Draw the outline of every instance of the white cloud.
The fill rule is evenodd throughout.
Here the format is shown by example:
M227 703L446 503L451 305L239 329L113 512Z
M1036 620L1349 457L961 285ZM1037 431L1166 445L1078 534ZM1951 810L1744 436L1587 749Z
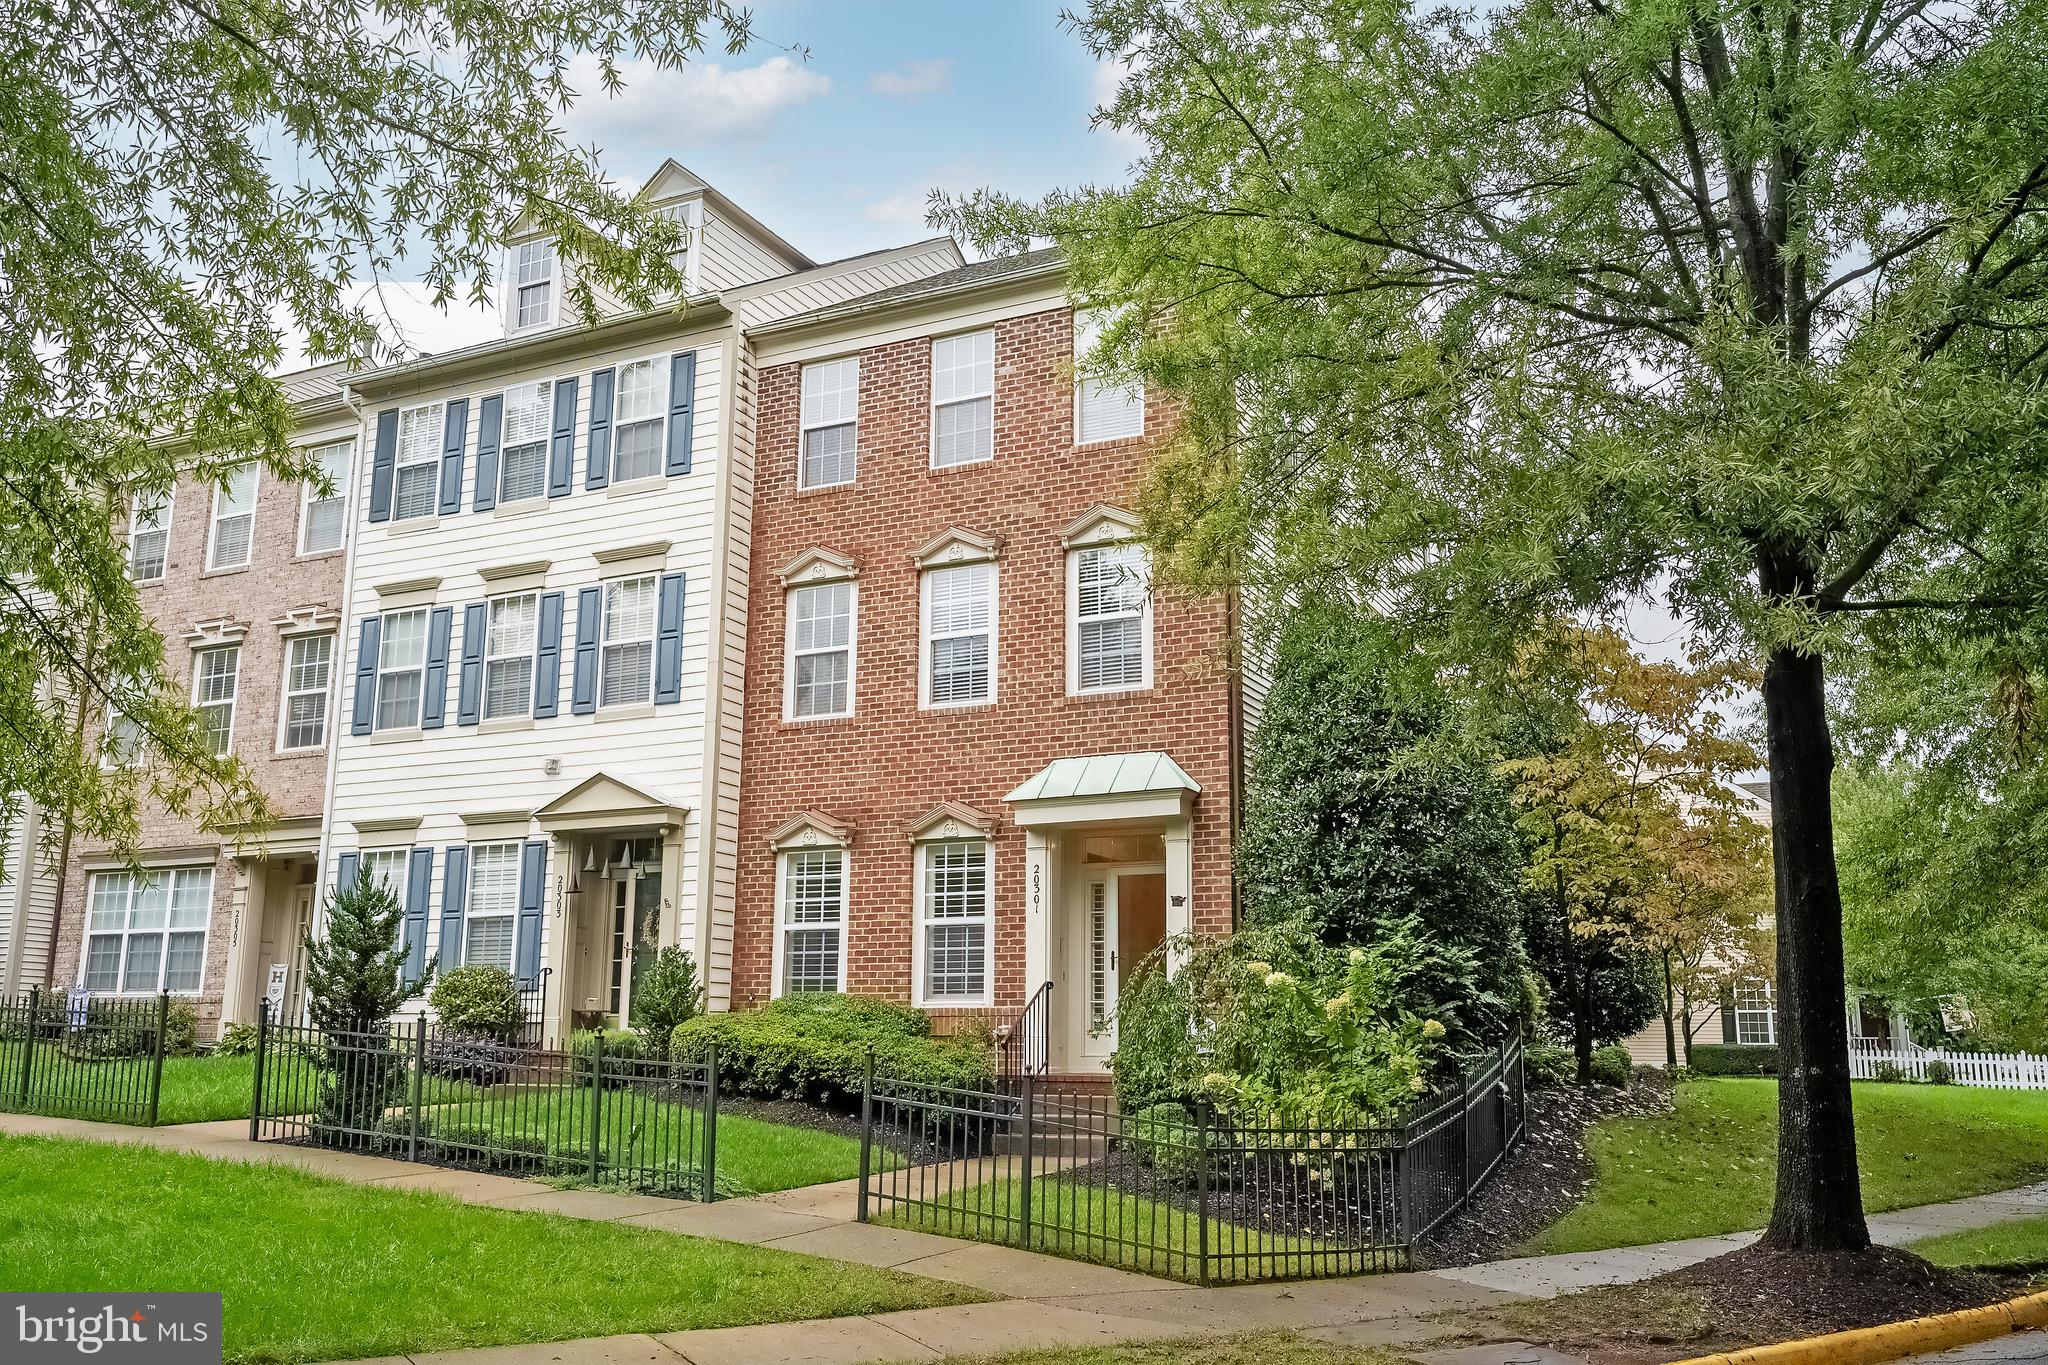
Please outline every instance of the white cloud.
M728 68L715 62L689 62L679 69L663 70L638 59L620 65L624 88L615 98L605 98L597 60L586 54L571 60L568 83L582 95L563 121L576 139L595 142L607 151L629 153L636 144L652 145L664 150L681 142L702 143L722 137L756 135L769 131L783 112L827 95L833 87L830 78L783 54L752 66Z
M486 341L501 334L502 323L496 307L472 308L462 298L445 310L431 304L428 285L420 281L387 281L374 285L359 285L347 291L348 302L363 304L386 342L402 348L407 354L435 354ZM285 352L278 370L282 373L305 367L309 362L304 351L304 335L294 326L286 310L281 306L272 309L274 319L283 331Z
M1128 70L1129 57L1115 57L1098 61L1091 74L1088 96L1090 104L1088 116L1092 119L1096 111L1112 107ZM1147 149L1145 139L1134 131L1116 128L1105 122L1091 125L1091 133L1108 141L1118 154L1135 158Z
M862 217L869 222L891 225L924 226L928 201L925 192L902 192L871 202L862 209Z
M900 70L875 72L869 79L869 89L876 93L895 98L911 98L950 91L953 60L949 58L906 61Z

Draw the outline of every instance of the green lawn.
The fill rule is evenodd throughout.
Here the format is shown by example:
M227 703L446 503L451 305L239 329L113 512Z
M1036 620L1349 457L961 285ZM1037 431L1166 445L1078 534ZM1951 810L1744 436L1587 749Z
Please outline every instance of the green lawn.
M1033 1181L1030 1249L1191 1282L1199 1277L1202 1226L1198 1214L1158 1200L1056 1176L1042 1176ZM963 1238L1016 1246L1023 1203L1021 1181L1004 1178L969 1186L913 1208L880 1204L874 1222ZM1317 1240L1271 1234L1213 1217L1208 1220L1208 1242L1214 1279L1222 1281L1309 1273L1318 1254L1333 1250Z
M1775 1174L1777 1084L1773 1080L1717 1079L1681 1084L1672 1116L1603 1122L1589 1134L1588 1147L1597 1177L1584 1203L1521 1248L1523 1254L1579 1251L1759 1228L1768 1218ZM1871 1212L1945 1200L2007 1188L2048 1176L2048 1094L1954 1087L1858 1083L1854 1092L1865 1205Z
M48 1139L0 1139L0 1282L13 1291L220 1290L224 1297L226 1358L236 1362L298 1362L870 1313L983 1299L973 1290L869 1267L641 1228L471 1206L438 1196L348 1185L281 1168L237 1164L153 1150Z
M2048 1214L1999 1224L1979 1230L1947 1234L1913 1243L1910 1249L1940 1265L1960 1267L2013 1268L2031 1271L2048 1270Z

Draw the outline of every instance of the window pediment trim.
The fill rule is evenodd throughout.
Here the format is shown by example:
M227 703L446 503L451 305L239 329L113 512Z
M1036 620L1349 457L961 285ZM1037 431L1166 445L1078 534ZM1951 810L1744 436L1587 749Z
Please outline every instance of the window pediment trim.
M484 582L493 584L508 580L518 580L530 578L544 578L552 562L545 559L532 560L492 565L479 568L476 573Z
M940 533L913 552L912 559L919 569L993 561L999 557L1000 543L997 539L962 527L952 527Z
M249 628L247 623L238 621L230 617L218 617L197 622L185 633L184 638L191 646L199 647L240 644L246 636Z
M272 619L271 625L285 635L329 631L339 627L341 620L340 612L331 606L315 604L292 608Z
M994 827L994 818L973 807L960 802L943 801L910 827L909 840L914 844L946 840L979 838L984 839L991 837Z
M1132 542L1140 539L1141 521L1137 514L1108 504L1097 504L1080 515L1062 531L1062 547L1067 549Z
M822 547L814 547L801 553L781 570L779 577L784 587L791 587L853 580L859 577L859 568L850 557Z
M381 598L394 598L420 594L430 594L438 591L443 579L436 574L400 580L391 580L373 585L373 591Z
M779 851L786 850L850 846L854 832L852 826L816 811L804 811L779 827L770 836L771 845Z

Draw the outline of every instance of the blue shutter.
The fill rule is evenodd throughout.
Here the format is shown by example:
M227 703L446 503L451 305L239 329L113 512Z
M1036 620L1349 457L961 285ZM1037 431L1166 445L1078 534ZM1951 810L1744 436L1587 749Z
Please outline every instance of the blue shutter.
M438 511L442 515L451 515L460 512L464 460L468 429L468 402L467 398L448 401L446 409L443 452L440 470Z
M421 729L435 729L444 726L449 657L452 629L452 607L439 607L431 611L424 668Z
M602 588L591 587L579 590L575 646L572 674L572 712L579 715L594 713L597 707L597 666L602 607Z
M499 476L499 443L502 426L503 395L492 395L483 399L479 406L478 444L473 505L475 511L491 510L495 505L496 486Z
M369 520L375 524L390 520L395 474L398 408L389 408L378 413L374 450L370 497Z
M592 490L605 488L608 484L615 373L614 368L606 368L592 373L591 379L585 487Z
M542 841L528 841L522 848L514 962L514 974L522 986L529 986L538 979L547 844Z
M572 491L575 415L578 392L578 381L572 377L555 381L552 445L550 453L548 494L551 498L566 496Z
M427 916L432 874L433 852L432 848L415 848L410 851L403 924L405 956L405 979L408 984L419 984L425 976Z
M468 850L466 845L453 845L445 849L444 862L440 936L437 952L438 964L444 972L462 964L461 959L465 915Z
M562 632L565 602L563 592L545 593L540 598L536 649L534 716L538 718L553 718L559 714Z
M338 855L336 891L352 887L357 878L360 864L360 855L356 852L345 852Z
M670 403L666 473L672 476L691 473L692 465L692 437L694 397L695 352L674 353L671 364Z
M355 735L368 735L374 726L376 685L380 643L381 617L369 616L361 621L356 663L351 733Z
M661 576L659 588L653 701L657 704L674 703L681 700L681 667L685 576L679 573Z
M486 603L478 602L465 605L458 691L458 725L467 726L479 723L481 708L481 690L484 655L487 609Z

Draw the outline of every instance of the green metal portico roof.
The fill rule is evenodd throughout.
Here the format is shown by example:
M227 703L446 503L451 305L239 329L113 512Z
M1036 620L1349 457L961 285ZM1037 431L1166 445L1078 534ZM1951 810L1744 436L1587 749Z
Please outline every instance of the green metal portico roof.
M1161 794L1181 790L1200 793L1201 787L1163 751L1146 751L1063 758L1054 760L1004 798L1011 803L1034 801Z

